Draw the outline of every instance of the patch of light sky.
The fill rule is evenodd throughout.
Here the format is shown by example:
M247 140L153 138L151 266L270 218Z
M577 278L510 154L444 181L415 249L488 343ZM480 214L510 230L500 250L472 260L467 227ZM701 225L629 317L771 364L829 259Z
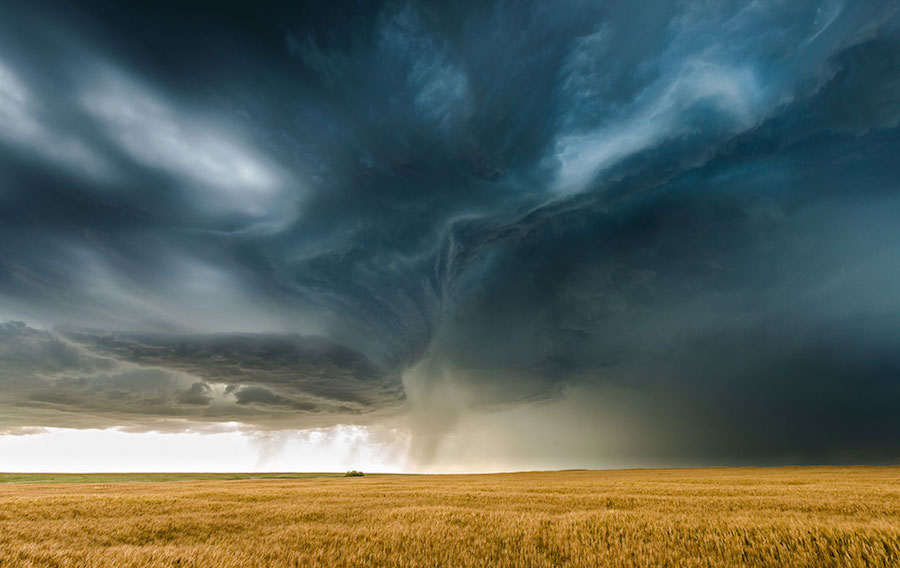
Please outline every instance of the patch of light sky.
M57 472L62 473L117 472L339 472L354 469L370 472L407 472L405 438L401 436L389 440L374 429L360 426L339 426L327 429L271 433L245 433L237 424L223 425L226 430L209 433L188 432L172 433L146 432L129 432L118 429L75 429L49 428L22 435L0 435L0 472Z

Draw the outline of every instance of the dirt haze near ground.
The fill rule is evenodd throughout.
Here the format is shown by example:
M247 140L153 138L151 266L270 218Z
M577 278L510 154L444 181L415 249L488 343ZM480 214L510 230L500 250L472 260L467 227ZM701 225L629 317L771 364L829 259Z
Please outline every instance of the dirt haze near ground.
M179 481L167 482L32 484L0 484L0 567L249 567L308 566L337 567L425 566L730 567L891 567L900 565L900 467L826 467L538 472L511 474Z

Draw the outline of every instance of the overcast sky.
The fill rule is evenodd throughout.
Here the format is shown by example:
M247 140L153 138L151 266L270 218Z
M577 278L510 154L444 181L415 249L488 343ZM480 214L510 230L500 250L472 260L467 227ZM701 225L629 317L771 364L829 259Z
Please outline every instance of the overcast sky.
M900 4L892 1L616 2L189 2L0 0L0 433L0 447L17 448L0 468L138 468L101 450L120 436L153 455L171 443L160 469L328 469L363 463L375 468L436 471L717 464L896 463L900 453ZM82 458L54 463L52 446L72 448Z

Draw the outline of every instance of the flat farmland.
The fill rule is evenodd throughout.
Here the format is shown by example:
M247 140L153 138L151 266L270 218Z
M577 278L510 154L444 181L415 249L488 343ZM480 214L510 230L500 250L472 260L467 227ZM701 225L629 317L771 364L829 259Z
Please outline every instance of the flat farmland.
M601 566L742 567L900 567L900 468L813 468L574 471L481 475L323 477L215 478L192 479L188 476L86 476L59 479L16 475L0 480L0 519L0 566L5 567L349 567Z

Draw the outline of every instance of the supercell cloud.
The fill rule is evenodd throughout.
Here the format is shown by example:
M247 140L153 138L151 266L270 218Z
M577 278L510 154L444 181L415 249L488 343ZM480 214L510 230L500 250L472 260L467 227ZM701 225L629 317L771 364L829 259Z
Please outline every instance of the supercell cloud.
M490 456L560 467L578 465L894 462L900 457L900 94L900 10L895 2L583 2L359 3L54 2L0 3L0 322L0 431L16 432L42 426L177 431L237 422L261 431L355 424L406 430L418 463L462 463Z

